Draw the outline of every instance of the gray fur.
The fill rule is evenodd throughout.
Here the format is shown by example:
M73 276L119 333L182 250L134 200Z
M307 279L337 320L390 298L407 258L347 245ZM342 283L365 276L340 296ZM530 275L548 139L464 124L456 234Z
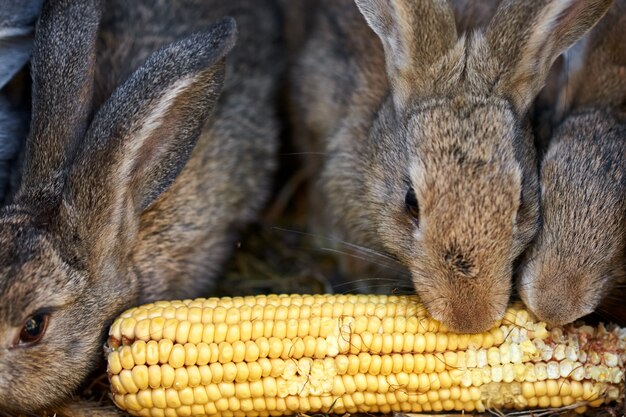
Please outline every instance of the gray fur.
M67 0L51 2L56 8L46 3L38 23L32 62L33 95L31 128L25 146L25 153L21 183L15 199L15 204L27 206L31 209L44 209L59 202L67 171L75 150L87 126L87 118L91 108L95 62L95 41L100 15L98 0L75 2ZM69 19L65 16L81 16L81 19ZM59 115L63 115L63 123L59 122Z
M305 151L325 154L323 161L308 162L319 188L312 193L320 206L317 233L328 236L333 227L342 239L394 255L410 272L416 289L431 314L454 331L473 332L484 330L503 316L512 286L512 265L534 236L539 224L538 182L533 139L526 116L533 97L540 91L552 61L600 18L609 1L573 1L576 6L587 4L595 7L549 11L553 1L503 1L488 28L457 38L453 14L447 2L357 0L358 9L350 0L328 0L318 10L316 24L291 77L294 98L293 109L297 137ZM408 186L414 187L420 210L419 226L407 213L404 201Z
M102 358L102 345L108 324L125 308L158 299L208 296L216 276L233 247L238 231L255 217L268 196L279 132L273 106L282 65L280 58L281 26L271 0L238 0L230 3L202 0L169 2L105 0L100 20L97 0L48 0L44 6L33 59L34 95L33 127L26 148L24 177L14 202L0 213L0 411L33 412L63 403ZM42 308L52 310L49 327L41 342L29 347L13 346L26 318Z
M594 311L617 282L623 282L626 277L626 56L623 45L626 34L626 0L617 0L612 9L590 34L581 53L583 62L569 78L570 82L564 86L563 93L568 99L566 116L557 128L541 165L541 199L544 222L535 243L526 255L519 283L519 291L527 306L541 319L556 324L568 323Z

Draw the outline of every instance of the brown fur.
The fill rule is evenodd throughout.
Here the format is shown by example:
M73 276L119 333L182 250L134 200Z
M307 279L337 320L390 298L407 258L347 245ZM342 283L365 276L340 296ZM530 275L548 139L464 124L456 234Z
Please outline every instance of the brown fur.
M533 237L538 225L538 185L533 140L525 117L532 100L542 86L551 63L562 50L585 33L602 14L601 4L608 8L608 1L577 1L591 6L586 13L575 7L560 13L549 8L557 2L535 1L503 1L487 29L457 38L453 13L446 1L407 1L357 0L358 9L348 0L323 1L308 42L291 77L294 94L294 108L297 136L306 151L325 154L322 162L308 164L311 171L319 171L319 189L314 193L325 219L317 222L323 235L335 224L339 235L354 243L390 253L409 269L417 291L432 315L454 330L469 332L485 330L504 313L511 287L512 263ZM419 226L407 214L404 201L408 186L414 187L420 208Z
M530 113L537 151L539 156L544 153L551 137L553 125L559 114L559 92L566 80L563 69L564 64L562 55L554 62L545 85L534 101ZM487 27L491 21L498 7L502 0L452 0L454 10L459 33L468 32Z
M623 282L626 276L626 55L624 47L626 32L626 1L619 0L590 35L583 50L583 64L570 80L567 90L569 97L569 111L555 133L541 167L542 208L544 221L535 245L529 250L519 285L521 296L531 310L544 320L557 324L568 323L592 312L617 282Z
M228 3L202 0L169 2L106 0L99 30L99 8L97 0L48 0L37 29L33 59L34 93L33 129L26 145L24 177L14 201L0 213L0 410L18 413L35 411L62 403L79 385L97 361L102 359L102 345L108 324L124 309L159 298L183 298L209 295L213 281L234 244L238 230L255 216L268 196L277 143L278 128L273 106L282 63L280 58L281 24L272 0L239 0ZM43 340L32 346L15 346L26 319L42 309L50 314L50 322Z

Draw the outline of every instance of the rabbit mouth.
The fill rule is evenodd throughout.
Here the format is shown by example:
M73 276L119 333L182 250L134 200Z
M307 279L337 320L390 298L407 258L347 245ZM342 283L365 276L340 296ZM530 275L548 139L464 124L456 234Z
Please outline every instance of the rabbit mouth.
M599 280L595 280L583 273L569 273L560 269L553 273L547 274L529 269L522 277L519 284L519 293L523 301L530 311L539 319L553 325L564 325L572 322L586 315L593 313L605 294L605 290L599 291L597 290L608 286L606 285L597 285L598 282L610 283L611 276L602 276Z
M434 319L442 323L452 331L462 333L479 333L488 330L499 319L503 316L506 308L506 302L501 306L496 303L492 303L484 297L471 297L467 296L463 297L457 295L457 301L447 296L436 296L434 297L430 294L426 294L421 298L429 313Z

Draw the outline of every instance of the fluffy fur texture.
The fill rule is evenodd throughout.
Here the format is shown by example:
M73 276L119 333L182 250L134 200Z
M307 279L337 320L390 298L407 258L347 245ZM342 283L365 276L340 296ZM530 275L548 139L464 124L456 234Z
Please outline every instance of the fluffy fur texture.
M281 67L281 23L271 0L197 1L106 0L101 8L98 0L48 0L38 24L33 57L34 96L32 130L26 144L23 179L14 200L0 215L0 409L11 412L32 412L63 402L80 384L99 359L108 324L127 307L161 298L185 298L209 294L215 276L234 244L238 229L253 219L269 194L278 134L274 104ZM41 341L31 346L15 346L27 317L42 311L50 314L48 329Z
M569 102L567 114L555 131L551 144L541 164L541 199L544 222L535 243L527 255L519 284L519 292L529 308L542 319L555 324L568 323L592 312L617 282L623 282L626 277L626 52L623 47L626 34L626 1L618 0L606 16L590 34L581 51L583 64L570 67L574 73L569 76L563 92Z
M409 269L416 290L432 315L456 331L469 332L485 330L504 313L512 286L512 265L534 236L539 224L538 178L533 141L526 117L532 101L543 85L549 69L556 57L585 33L607 10L611 0L547 1L502 1L488 28L458 37L452 7L444 0L402 1L356 0L323 1L318 8L315 25L291 77L294 94L293 110L298 138L305 151L326 155L321 163L310 163L309 168L318 175L318 188L314 194L326 219L315 223L329 225L317 233L328 236L334 224L344 240L391 253ZM407 213L404 199L410 186L414 189L419 207L418 222Z

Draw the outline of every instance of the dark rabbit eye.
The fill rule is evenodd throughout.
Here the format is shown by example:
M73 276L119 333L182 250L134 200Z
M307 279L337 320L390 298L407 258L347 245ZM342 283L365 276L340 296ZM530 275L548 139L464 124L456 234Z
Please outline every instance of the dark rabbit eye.
M49 319L49 314L39 313L28 318L22 328L18 344L23 346L27 345L31 345L39 342L44 335L46 331Z
M413 216L414 222L419 222L419 207L417 199L413 188L409 187L406 194L405 199L405 203L407 211L412 218Z

